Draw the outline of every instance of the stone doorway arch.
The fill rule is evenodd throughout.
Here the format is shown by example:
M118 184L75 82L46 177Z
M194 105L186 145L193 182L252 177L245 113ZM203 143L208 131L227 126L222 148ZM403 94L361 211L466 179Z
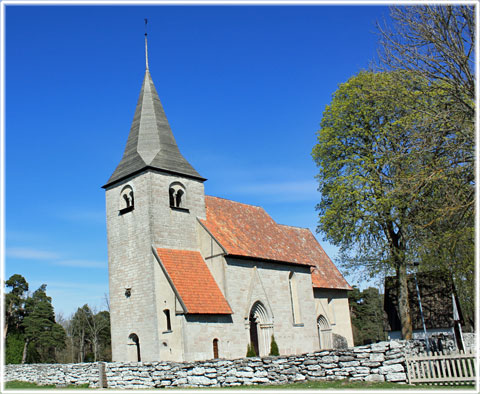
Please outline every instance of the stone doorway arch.
M330 325L328 321L325 316L321 315L320 315L317 320L318 333L319 337L319 343L320 349L331 349L333 348L332 337L332 330Z
M249 316L250 342L254 348L257 356L265 356L269 354L269 347L273 330L273 322L265 306L260 301L256 301L253 305L250 311Z
M128 357L128 361L134 361L141 362L140 343L137 334L133 333L129 335L128 349L127 353Z

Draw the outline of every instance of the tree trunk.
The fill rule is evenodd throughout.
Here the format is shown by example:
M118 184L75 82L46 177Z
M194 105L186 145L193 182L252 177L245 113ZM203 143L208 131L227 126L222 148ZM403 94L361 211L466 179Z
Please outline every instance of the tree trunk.
M23 351L21 364L25 364L27 357L27 351L30 340L27 338L25 341L24 347Z
M406 264L403 262L398 262L396 271L397 281L397 288L398 310L401 325L402 329L402 338L408 340L412 339L412 324L409 304L408 299L408 292L407 279Z
M389 241L390 251L396 272L397 286L397 292L398 312L401 325L402 338L406 340L412 339L412 324L409 304L408 299L407 272L407 265L405 259L405 249L400 230L394 231L394 222L388 222L386 226L386 231L385 233Z

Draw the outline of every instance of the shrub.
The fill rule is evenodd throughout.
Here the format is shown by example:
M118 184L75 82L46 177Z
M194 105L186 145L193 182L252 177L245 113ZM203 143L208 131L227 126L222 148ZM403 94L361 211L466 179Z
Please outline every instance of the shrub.
M247 350L246 357L255 357L257 356L254 348L252 344L250 342L247 347Z
M277 356L279 355L279 351L278 346L273 335L272 335L271 339L270 354L268 355L273 356Z

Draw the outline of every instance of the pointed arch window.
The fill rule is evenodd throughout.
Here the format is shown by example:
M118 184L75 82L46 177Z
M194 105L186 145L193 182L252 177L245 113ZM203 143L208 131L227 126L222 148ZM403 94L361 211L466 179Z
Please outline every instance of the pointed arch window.
M297 278L295 272L290 272L289 277L289 285L291 305L292 308L293 322L294 325L302 325L302 321L300 311L300 304L298 296L297 282Z

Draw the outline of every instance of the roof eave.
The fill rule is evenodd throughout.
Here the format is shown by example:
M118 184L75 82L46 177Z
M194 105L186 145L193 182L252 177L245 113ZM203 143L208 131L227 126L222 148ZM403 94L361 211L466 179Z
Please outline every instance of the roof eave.
M102 188L106 189L115 184L123 181L128 178L138 174L142 172L150 170L152 171L161 172L173 175L184 177L190 179L199 180L197 181L205 182L207 179L200 176L196 176L170 170L151 166L146 166L142 168L127 175L121 177L112 181L108 181Z
M307 263L301 263L289 261L285 261L273 259L263 258L254 256L244 255L233 254L227 253L225 257L230 257L237 258L245 260L255 260L264 262L277 263L288 265L291 265L307 267L315 267L316 265L312 263L313 264Z

